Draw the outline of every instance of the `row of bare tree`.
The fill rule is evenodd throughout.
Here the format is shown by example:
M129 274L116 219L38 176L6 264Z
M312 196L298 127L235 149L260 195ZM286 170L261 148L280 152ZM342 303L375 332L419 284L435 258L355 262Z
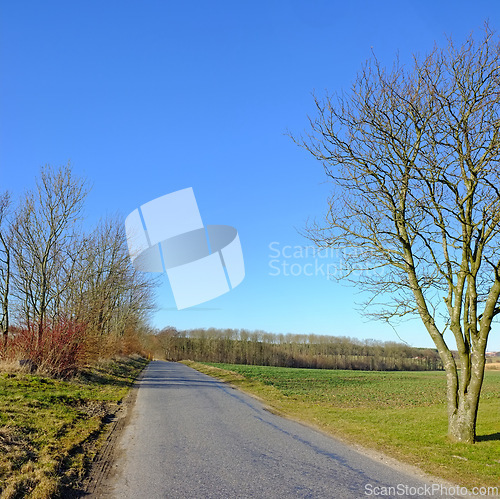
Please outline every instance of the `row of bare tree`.
M174 328L166 328L150 340L155 344L150 346L157 356L176 361L186 359L208 362L233 363L272 366L336 369L387 370L434 370L443 369L437 350L416 348L401 343L391 342L378 342L374 340L361 341L353 338L317 335L283 334L274 334L262 331L250 331L242 329L196 329L185 331L178 331Z
M5 356L9 352L10 338L13 346L20 331L28 332L31 345L41 346L54 329L63 323L76 325L97 353L104 337L123 336L126 332L143 326L146 315L153 305L153 283L144 274L136 272L130 264L122 222L117 217L103 220L91 232L82 230L82 219L84 204L88 191L87 180L76 177L69 165L58 169L47 166L42 168L35 189L28 191L15 205L8 191L0 195L0 324L3 340L0 352Z

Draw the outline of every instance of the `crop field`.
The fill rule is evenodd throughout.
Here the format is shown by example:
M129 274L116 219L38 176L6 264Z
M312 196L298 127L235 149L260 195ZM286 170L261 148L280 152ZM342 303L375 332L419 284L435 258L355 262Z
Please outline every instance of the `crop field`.
M343 440L382 452L434 475L470 488L478 486L498 486L500 474L500 371L490 371L485 373L477 426L478 442L473 445L451 443L447 437L447 421L445 399L445 372L394 372L303 369L224 364L198 364L187 362L191 366L258 396L271 408L279 413L310 424Z
M337 407L352 408L399 408L431 405L442 401L445 394L445 380L442 372L395 372L366 371L281 368L227 364L211 364L220 368L230 370L243 375L249 379L254 379L276 388L287 398L300 400L304 398L313 403L323 403ZM500 383L497 390L500 396Z

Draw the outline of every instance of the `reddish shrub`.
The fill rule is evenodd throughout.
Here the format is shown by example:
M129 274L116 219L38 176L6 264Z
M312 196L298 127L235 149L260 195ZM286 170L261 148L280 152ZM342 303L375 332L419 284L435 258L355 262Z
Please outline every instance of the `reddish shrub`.
M54 323L44 325L41 336L39 341L39 325L33 325L29 327L20 328L11 342L10 347L18 359L28 360L40 370L49 374L59 376L67 376L73 373L85 360L85 350L84 346L85 326L69 319L62 319Z

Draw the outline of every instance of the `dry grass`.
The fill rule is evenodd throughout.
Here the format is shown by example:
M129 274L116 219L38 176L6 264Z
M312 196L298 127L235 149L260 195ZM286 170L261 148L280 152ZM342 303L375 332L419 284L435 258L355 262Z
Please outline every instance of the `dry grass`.
M3 373L11 373L24 372L28 372L28 368L26 367L22 367L19 362L20 361L14 360L0 360L0 372Z
M81 372L71 380L63 380L24 372L18 365L4 363L0 372L0 491L2 499L64 497L82 482L96 452L100 436L106 428L107 417L116 411L120 402L147 361L136 357L103 362Z

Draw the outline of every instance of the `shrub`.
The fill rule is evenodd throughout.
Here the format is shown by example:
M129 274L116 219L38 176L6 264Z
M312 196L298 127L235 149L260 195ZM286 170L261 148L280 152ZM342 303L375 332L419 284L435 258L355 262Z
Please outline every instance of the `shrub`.
M69 319L61 319L56 322L44 325L39 336L39 326L36 324L20 328L10 343L11 354L19 360L23 360L33 368L51 375L66 377L74 373L85 362L86 358L84 344L85 326Z

